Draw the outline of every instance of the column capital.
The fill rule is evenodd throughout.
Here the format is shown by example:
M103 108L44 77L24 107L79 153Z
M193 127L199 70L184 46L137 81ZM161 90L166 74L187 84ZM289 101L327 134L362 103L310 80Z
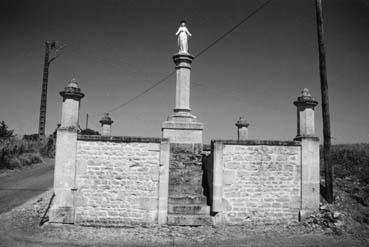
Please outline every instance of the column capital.
M296 107L299 108L303 109L310 108L314 109L318 104L318 103L311 95L308 89L306 88L304 88L301 92L300 96L298 96L297 100L293 102Z
M240 117L239 119L235 124L236 127L239 128L246 127L246 129L249 125L249 124L245 118L244 117Z
M191 69L191 65L194 58L194 56L188 53L178 53L172 56L173 60L176 65L175 69L184 68Z
M81 92L81 90L78 85L78 84L75 79L72 79L64 89L64 90L60 92L60 94L63 98L63 102L66 99L73 99L79 101L85 96L85 94Z
M101 124L102 125L112 125L113 121L114 122L109 115L109 113L105 113L101 120L99 121Z

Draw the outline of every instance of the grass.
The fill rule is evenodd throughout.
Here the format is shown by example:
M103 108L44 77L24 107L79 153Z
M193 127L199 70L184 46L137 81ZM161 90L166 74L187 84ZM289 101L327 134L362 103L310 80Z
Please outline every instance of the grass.
M348 177L353 176L359 179L361 183L365 184L369 184L369 143L363 143L361 144L345 144L333 145L331 149L331 153L330 158L334 171L334 177L339 178L344 178ZM324 166L321 151L321 169L324 175Z
M54 153L54 138L47 138L39 140L31 140L23 139L16 137L12 137L8 138L0 138L0 169L13 169L33 165L31 164L41 163L43 157L53 157Z

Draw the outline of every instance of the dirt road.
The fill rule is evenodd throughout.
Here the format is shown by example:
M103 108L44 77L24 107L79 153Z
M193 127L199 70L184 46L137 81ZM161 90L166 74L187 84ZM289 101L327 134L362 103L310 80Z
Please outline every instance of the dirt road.
M24 169L20 171L15 172L5 176L0 176L0 214L6 212L15 207L20 205L30 199L46 191L52 187L53 183L54 161L53 159L46 159L44 164L40 164L28 169Z

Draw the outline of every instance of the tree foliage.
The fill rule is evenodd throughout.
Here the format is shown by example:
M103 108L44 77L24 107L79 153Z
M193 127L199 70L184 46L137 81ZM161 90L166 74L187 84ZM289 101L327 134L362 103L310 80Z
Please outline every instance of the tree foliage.
M0 138L9 138L13 136L13 130L9 130L8 127L4 121L1 121L0 124Z
M86 128L88 129L82 129L81 132L82 135L100 135L100 134L99 132L92 129Z

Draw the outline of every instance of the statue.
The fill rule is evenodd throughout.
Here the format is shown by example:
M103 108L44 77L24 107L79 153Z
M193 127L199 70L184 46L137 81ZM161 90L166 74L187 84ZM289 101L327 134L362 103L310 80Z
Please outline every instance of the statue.
M180 23L180 28L179 26L177 33L176 31L176 36L178 36L179 53L188 53L188 36L192 36L190 32L188 30L186 26L186 21L182 20Z

